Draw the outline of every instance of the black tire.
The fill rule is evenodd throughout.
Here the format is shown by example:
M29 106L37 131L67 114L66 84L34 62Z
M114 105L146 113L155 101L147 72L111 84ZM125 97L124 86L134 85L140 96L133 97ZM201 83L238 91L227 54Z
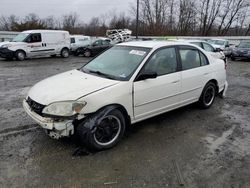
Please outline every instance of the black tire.
M85 121L81 123L77 126L77 134L79 137L82 144L89 149L92 150L98 151L108 149L113 147L120 141L124 134L126 125L125 124L125 120L124 116L118 109L114 109L106 114L105 116L99 119L98 118L99 125L92 131L91 131L85 126L86 122L87 121ZM95 119L95 117L99 115L97 111L97 114L95 114L91 117L89 118ZM106 139L108 141L103 141ZM96 123L98 122L93 122Z
M76 50L73 54L75 55L73 56L78 56L82 53L82 49L79 48L77 49Z
M25 59L26 55L24 51L20 50L19 50L15 52L15 56L18 61L23 61Z
M86 49L83 54L85 58L86 57L91 57L92 55L92 54L91 50L87 49Z
M66 58L68 58L70 53L69 50L70 49L64 48L61 50L61 57Z
M216 95L217 90L216 89L216 85L212 82L210 82L206 84L199 99L199 103L198 101L200 107L204 109L206 109L212 106L213 103Z
M231 60L234 61L236 60L235 57L231 56Z

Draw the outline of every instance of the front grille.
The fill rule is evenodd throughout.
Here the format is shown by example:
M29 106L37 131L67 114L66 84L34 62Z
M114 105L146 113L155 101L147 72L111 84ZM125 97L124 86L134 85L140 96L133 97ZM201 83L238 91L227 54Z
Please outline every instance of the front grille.
M45 105L40 104L36 102L29 97L28 96L27 100L26 100L32 111L33 111L38 114L42 116L42 112L45 106Z

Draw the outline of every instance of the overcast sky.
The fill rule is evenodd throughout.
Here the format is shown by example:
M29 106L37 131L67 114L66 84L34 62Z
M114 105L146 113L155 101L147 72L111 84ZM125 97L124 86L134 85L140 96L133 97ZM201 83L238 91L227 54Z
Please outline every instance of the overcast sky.
M114 12L118 13L123 12L130 14L129 12L130 8L130 4L136 3L136 0L0 0L1 4L0 5L0 15L5 15L7 16L13 14L22 17L30 13L36 13L42 18L52 15L58 17L64 14L69 14L67 13L75 12L79 15L81 20L87 22L94 16L99 16L106 13Z

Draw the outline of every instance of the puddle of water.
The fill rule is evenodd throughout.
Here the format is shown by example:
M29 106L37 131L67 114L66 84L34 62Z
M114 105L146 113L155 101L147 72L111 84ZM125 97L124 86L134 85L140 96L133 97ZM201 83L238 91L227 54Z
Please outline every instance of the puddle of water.
M214 135L210 135L205 138L205 139L209 144L209 148L210 152L214 153L216 149L217 149L223 144L227 141L228 136L230 136L233 132L236 126L235 124L234 126L233 126L228 130L224 132L223 133L221 137L217 137Z
M220 137L218 137L214 135L209 135L204 139L206 140L208 144L208 148L211 153L213 153L223 145L224 145L228 142L230 144L227 144L227 149L228 149L237 153L237 154L244 155L250 155L250 135L249 137L250 126L249 122L248 117L238 114L228 111L224 111L223 114L224 117L231 117L230 120L233 125L230 129L224 132L223 133ZM243 138L241 134L238 138L236 134L236 136L232 137L234 139L229 139L230 135L232 135L234 131L240 130L238 129L242 129L241 131L243 135ZM237 130L234 129L238 128L237 129Z

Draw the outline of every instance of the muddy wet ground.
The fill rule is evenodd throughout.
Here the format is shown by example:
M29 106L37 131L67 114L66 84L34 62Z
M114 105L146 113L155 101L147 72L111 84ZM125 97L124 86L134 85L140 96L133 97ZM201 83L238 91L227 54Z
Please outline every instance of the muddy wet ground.
M38 81L55 74L79 67L89 59L79 57L70 57L69 59L53 58L29 60L21 62L0 60L0 187L88 187L120 187L124 188L133 187L150 187L154 188L163 187L180 187L178 168L183 179L184 187L204 187L219 188L223 187L250 188L250 62L244 61L229 62L228 69L229 90L225 99L217 98L213 106L207 110L201 110L194 104L150 119L136 124L130 129L121 143L111 150L95 153L84 156L72 156L78 146L70 138L58 141L50 139L23 111L21 103L30 87Z

